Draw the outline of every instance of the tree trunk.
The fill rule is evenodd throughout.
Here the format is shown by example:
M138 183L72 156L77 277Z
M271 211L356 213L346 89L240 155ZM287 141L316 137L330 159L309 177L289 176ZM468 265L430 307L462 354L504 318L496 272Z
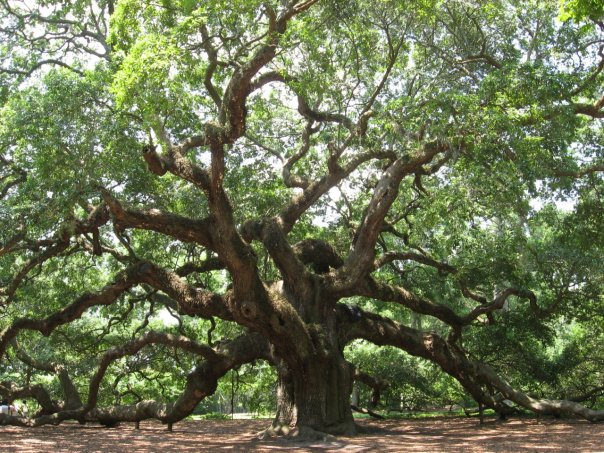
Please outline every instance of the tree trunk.
M293 371L285 367L280 367L277 394L277 414L269 430L270 434L313 436L317 434L351 435L356 433L350 402L350 396L352 389L352 370L339 350L325 357L315 358L304 362L299 370Z

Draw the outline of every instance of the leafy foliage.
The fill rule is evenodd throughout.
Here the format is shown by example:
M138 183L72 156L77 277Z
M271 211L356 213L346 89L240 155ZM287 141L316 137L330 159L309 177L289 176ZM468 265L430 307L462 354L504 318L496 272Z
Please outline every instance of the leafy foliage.
M101 382L97 406L132 405L151 399L172 405L209 362L225 377L204 389L198 412L223 412L231 401L239 409L262 414L275 408L276 379L287 368L305 362L291 351L327 351L326 356L346 359L364 371L389 382L382 407L414 409L468 402L469 384L427 353L366 330L359 335L353 322L338 324L346 303L364 320L371 314L409 328L419 336L435 334L462 357L492 366L515 384L540 396L575 397L586 387L591 405L602 404L601 342L604 338L604 219L603 6L594 0L469 2L365 0L295 1L88 0L29 2L0 0L0 220L0 276L2 380L20 387L43 385L54 399L67 399L56 363L66 368L77 391L84 396L104 356L116 354ZM235 340L259 331L271 344L269 352L231 362ZM119 355L120 349L158 331L172 339ZM180 347L176 337L204 344L222 358ZM50 327L18 327L23 320L49 320ZM329 244L305 256L302 245ZM96 298L101 301L81 309L70 304ZM361 399L368 402L370 390L361 386Z

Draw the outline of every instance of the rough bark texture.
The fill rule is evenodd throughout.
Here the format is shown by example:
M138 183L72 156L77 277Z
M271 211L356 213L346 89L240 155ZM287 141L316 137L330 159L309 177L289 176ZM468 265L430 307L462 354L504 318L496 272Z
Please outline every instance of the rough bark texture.
M348 106L345 113L320 110L321 93L300 89L300 82L274 69L279 51L299 38L287 35L290 22L314 7L318 0L281 1L276 11L267 3L254 13L264 30L231 54L223 50L226 41L240 42L222 30L213 34L206 24L200 24L202 43L190 45L206 51L208 63L202 78L216 115L204 120L199 132L175 144L170 139L184 135L155 126L153 130L163 146L144 145L142 158L152 174L186 183L206 202L197 217L132 206L123 192L94 186L96 206L77 205L87 213L77 220L74 215L36 241L16 230L0 248L0 256L21 252L12 280L0 288L1 304L9 306L29 279L48 263L77 253L109 257L120 270L111 281L105 281L44 317L13 318L0 333L0 358L13 351L17 360L38 371L59 377L63 402L58 404L42 386L2 382L0 392L4 398L35 397L43 410L29 418L0 415L0 423L34 427L74 419L83 423L94 419L110 427L122 421L135 422L152 418L171 425L189 415L201 400L215 392L219 379L232 369L260 358L278 367L278 412L267 434L303 435L352 434L356 433L349 399L355 378L370 384L375 390L374 403L385 384L369 378L346 361L342 351L355 338L395 347L439 365L443 371L454 377L478 403L504 414L508 410L492 389L532 412L558 415L566 412L593 421L604 420L604 411L592 411L572 401L536 400L517 390L486 365L471 360L461 346L462 329L484 316L490 321L512 296L528 301L534 315L550 315L558 306L541 308L534 293L524 288L505 288L490 301L458 281L462 296L481 304L462 313L451 304L429 300L392 281L383 281L373 273L397 261L411 262L454 277L459 269L433 258L418 246L410 246L408 234L398 232L393 224L407 222L407 210L397 205L404 183L425 196L422 178L433 176L446 164L454 164L459 155L472 156L472 144L456 134L440 138L441 129L426 132L430 121L413 131L399 131L386 112L378 129L393 129L394 145L387 144L381 130L371 130L379 98L397 66L410 66L398 58L409 35L394 36L388 25L376 32L386 51L382 62L369 69L385 68L379 79L356 84L366 92ZM16 339L28 330L46 336L83 317L88 310L115 304L125 297L133 306L142 300L156 300L180 315L235 322L246 330L240 337L220 342L201 344L184 336L148 330L148 316L130 340L102 352L91 375L87 395L81 394L63 364L41 362L20 352ZM249 97L269 83L276 83L295 94L299 116L305 124L295 151L287 149L287 156L259 143L283 163L283 183L287 189L295 188L288 201L253 218L239 212L228 191L229 153L247 139ZM107 371L114 362L160 343L199 356L179 397L174 402L141 401L136 404L98 407L99 393ZM294 242L295 228L316 202L359 170L373 173L361 211L348 202L350 238L337 238L333 245L320 238L301 235ZM448 338L409 327L345 303L349 297L365 297L393 304L433 318L451 333ZM172 263L176 270L139 258L127 235L135 229L185 245ZM229 276L229 288L217 294L189 276L223 269ZM603 118L604 97L595 103L577 103L566 106L576 114ZM484 44L480 53L467 61L485 63L491 71L505 67L487 53ZM254 247L262 248L276 278L267 279ZM383 235L391 233L402 250L387 251ZM603 167L595 165L584 170L561 174L579 177L599 172ZM315 169L302 177L294 173L303 158ZM0 192L0 200L25 178L11 180ZM181 263L184 256L204 256L204 263ZM69 29L78 24L53 18L58 29ZM197 147L208 153L210 160L188 156ZM23 21L42 17L14 12L14 18ZM320 132L329 139L317 147L313 141ZM313 163L311 149L325 155ZM440 113L456 121L457 112Z

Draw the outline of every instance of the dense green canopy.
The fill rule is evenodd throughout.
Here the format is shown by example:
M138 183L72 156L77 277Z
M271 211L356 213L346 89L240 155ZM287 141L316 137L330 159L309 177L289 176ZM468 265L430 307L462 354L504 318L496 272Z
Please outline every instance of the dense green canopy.
M172 423L188 415L215 392L220 378L241 368L248 374L248 407L277 409L273 432L354 432L349 399L356 382L368 384L374 397L362 390L361 404L401 409L474 400L505 415L513 406L550 414L573 413L595 421L604 418L601 408L604 391L604 177L604 13L600 2L587 0L494 0L490 1L392 0L122 0L0 1L0 396L38 402L29 419L0 415L0 422L35 426L67 419L98 420L107 424L153 418ZM265 397L266 388L276 391L276 399Z

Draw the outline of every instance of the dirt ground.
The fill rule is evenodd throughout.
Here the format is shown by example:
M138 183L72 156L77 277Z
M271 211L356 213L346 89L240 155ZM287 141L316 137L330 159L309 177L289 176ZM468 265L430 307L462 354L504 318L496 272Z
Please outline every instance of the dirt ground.
M142 422L139 430L135 430L133 424L123 424L116 428L105 428L98 425L80 425L73 423L29 429L14 427L0 427L0 450L14 452L194 452L205 451L256 452L301 451L368 452L372 451L391 452L604 452L604 424L593 424L580 420L524 419L513 419L504 422L488 419L482 427L475 418L438 418L418 420L392 420L386 421L358 420L363 433L354 437L342 437L330 442L323 441L305 442L282 439L259 441L255 434L268 426L269 420L197 421L188 421L175 424L172 433L166 431L166 427L157 422Z

